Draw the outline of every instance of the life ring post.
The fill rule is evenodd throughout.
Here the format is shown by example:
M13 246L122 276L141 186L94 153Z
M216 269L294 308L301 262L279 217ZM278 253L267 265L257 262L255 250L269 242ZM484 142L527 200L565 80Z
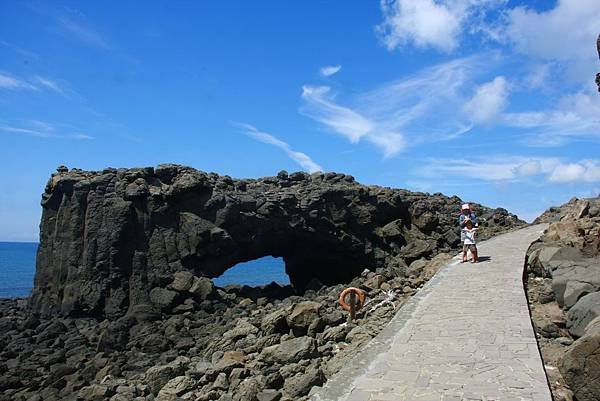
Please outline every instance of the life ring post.
M339 300L340 305L344 310L349 311L349 320L352 321L356 318L356 312L364 306L365 302L365 295L363 291L357 288L349 287L344 290L340 295ZM345 299L348 298L348 301Z

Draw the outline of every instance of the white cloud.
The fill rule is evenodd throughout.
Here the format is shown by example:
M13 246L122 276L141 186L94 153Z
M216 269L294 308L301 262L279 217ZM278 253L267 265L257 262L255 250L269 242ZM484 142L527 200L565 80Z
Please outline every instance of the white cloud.
M244 131L245 134L256 140L276 147L282 150L293 160L297 163L305 170L311 173L319 171L323 171L323 168L312 160L309 156L304 153L293 150L290 145L283 141L268 133L259 131L257 128L249 124L237 123L231 122L232 125Z
M316 86L304 85L302 95L303 104L300 110L302 114L319 122L332 131L348 139L351 143L366 142L371 143L387 158L397 155L409 145L454 138L465 134L472 128L472 124L462 118L460 111L464 102L461 92L467 87L472 86L473 77L485 59L488 64L490 57L477 57L458 59L428 68L415 74L399 80L386 83L371 91L359 94L347 100L344 106L328 86Z
M34 78L39 84L48 89L55 92L60 94L63 95L65 94L63 90L59 84L57 82L41 76L36 75Z
M8 132L9 133L22 134L37 137L43 137L45 138L54 136L53 134L39 130L36 130L16 127L6 126L0 126L0 131Z
M542 163L538 160L531 160L522 163L514 167L511 171L518 177L526 177L536 175L542 172Z
M478 87L474 96L465 104L464 109L471 117L473 121L486 123L495 119L507 106L509 89L507 79L501 76L497 76L493 81L483 84Z
M516 181L528 177L539 175L546 175L552 173L560 163L559 159L546 157L529 157L505 155L491 155L484 158L431 159L420 165L420 169L414 172L428 177L445 178L455 178L461 180L467 178L471 178L486 181Z
M600 139L600 97L595 93L581 92L564 96L558 100L556 105L549 109L538 111L514 112L502 114L502 123L508 126L519 128L527 131L526 144L533 146L559 146L572 139Z
M589 182L600 182L600 164L596 161L588 160L578 162L561 164L557 165L549 176L548 181L556 183Z
M423 163L415 173L425 177L462 180L469 178L485 181L521 181L528 178L537 177L551 183L600 182L600 162L596 160L585 160L566 162L558 158L550 157L531 157L500 155L491 155L485 158L441 159L430 159Z
M0 88L12 90L33 90L37 91L38 88L25 81L19 79L5 74L0 73Z
M28 120L27 128L4 125L0 125L0 132L43 138L53 138L79 140L89 140L94 139L94 137L84 133L65 133L57 132L54 125L43 121L35 120Z
M101 35L90 28L82 25L70 19L60 15L57 19L61 26L73 37L86 44L97 47L107 50L111 48L109 45Z
M342 66L340 65L336 65L334 66L326 66L321 68L320 71L320 75L324 77L329 77L335 74L341 70Z
M515 45L517 50L528 56L544 60L555 60L565 62L569 67L571 78L580 81L593 80L597 59L595 48L595 41L598 34L600 17L600 2L595 0L559 0L554 8L541 12L525 7L516 7L508 12L508 24L506 28L506 34Z
M331 128L336 132L343 135L352 143L356 143L370 131L374 128L373 123L358 113L348 108L336 104L330 94L330 88L326 86L320 86L316 87L310 86L303 86L302 98L306 101L306 105L302 110L303 113Z
M383 21L376 29L381 40L389 50L412 43L417 47L423 48L432 47L445 52L451 52L459 46L460 37L467 28L472 32L484 30L486 24L482 23L487 10L503 3L504 0L381 0L380 4L383 16Z

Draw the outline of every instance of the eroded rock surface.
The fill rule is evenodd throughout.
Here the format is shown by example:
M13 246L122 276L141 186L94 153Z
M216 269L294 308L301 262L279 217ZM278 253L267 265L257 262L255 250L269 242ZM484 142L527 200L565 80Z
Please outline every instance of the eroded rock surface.
M528 282L533 319L555 398L569 399L570 391L579 400L600 400L600 362L598 358L598 345L600 305L600 198L586 199L573 199L561 207L551 208L539 217L535 222L551 222L550 226L540 240L532 244L527 253L527 264L530 275Z
M269 255L283 257L289 277L296 291L300 293L316 283L331 285L349 281L364 269L394 267L401 270L415 260L430 257L458 246L459 238L456 221L461 199L437 194L432 195L359 184L351 176L333 173L280 173L275 177L240 180L169 163L155 168L115 169L93 172L61 168L49 181L42 199L43 213L34 289L31 304L33 311L42 315L85 316L116 319L142 305L148 305L159 311L169 310L178 302L181 292L193 292L199 302L212 295L212 287L204 279L218 276L235 264ZM503 209L493 210L477 205L472 206L479 215L482 239L524 223ZM173 281L176 272L188 271Z

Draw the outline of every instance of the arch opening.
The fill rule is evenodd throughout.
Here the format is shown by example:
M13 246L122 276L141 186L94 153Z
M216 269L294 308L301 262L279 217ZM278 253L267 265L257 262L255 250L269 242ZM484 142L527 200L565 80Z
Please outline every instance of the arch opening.
M252 287L256 287L266 285L275 282L281 286L290 285L290 279L285 269L285 260L281 257L266 256L244 262L241 262L228 269L221 275L213 279L214 284L220 287L231 285L244 285Z

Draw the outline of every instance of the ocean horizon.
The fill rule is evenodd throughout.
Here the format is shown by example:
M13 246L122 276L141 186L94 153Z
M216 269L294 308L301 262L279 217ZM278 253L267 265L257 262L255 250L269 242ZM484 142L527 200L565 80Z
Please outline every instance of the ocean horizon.
M21 298L30 296L33 286L33 281L35 273L36 254L39 243L35 242L0 242L0 299L9 298ZM226 271L222 276L213 279L215 285L222 287L227 285L234 284L257 286L268 284L274 281L283 285L289 284L289 278L285 272L284 261L280 258L268 256L247 262L240 263Z

